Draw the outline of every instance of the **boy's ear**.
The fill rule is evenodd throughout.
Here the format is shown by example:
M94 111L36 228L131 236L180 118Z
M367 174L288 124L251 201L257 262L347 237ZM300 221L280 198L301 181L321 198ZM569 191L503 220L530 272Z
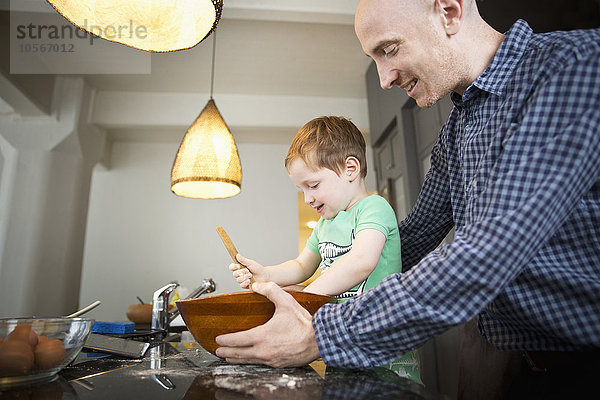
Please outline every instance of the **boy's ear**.
M437 8L445 31L448 36L456 34L459 30L461 24L463 11L463 0L436 0L435 4Z
M350 156L346 158L344 173L351 182L361 175L360 174L361 168L359 160L355 157L354 156Z

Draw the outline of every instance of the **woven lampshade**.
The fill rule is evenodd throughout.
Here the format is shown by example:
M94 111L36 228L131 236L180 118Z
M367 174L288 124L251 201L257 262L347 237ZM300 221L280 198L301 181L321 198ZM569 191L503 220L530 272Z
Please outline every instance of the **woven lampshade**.
M240 160L235 142L212 97L200 114L185 134L175 159L172 170L171 179L171 190L177 195L185 197L210 199L234 196L240 192L242 174Z
M194 46L203 40L216 26L221 16L224 0L66 0L47 0L55 9L72 23L82 29L105 39L146 51L163 52L186 49Z

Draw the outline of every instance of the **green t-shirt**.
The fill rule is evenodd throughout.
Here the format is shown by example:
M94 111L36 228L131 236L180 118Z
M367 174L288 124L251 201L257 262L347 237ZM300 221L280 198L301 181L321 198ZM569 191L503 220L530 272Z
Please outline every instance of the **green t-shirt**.
M374 229L383 233L387 238L378 263L376 267L367 279L346 292L336 296L339 302L362 293L368 289L376 286L386 277L392 274L401 272L401 266L400 239L395 214L391 206L383 197L376 195L370 195L357 203L347 211L341 211L333 218L328 220L321 218L307 241L307 247L321 256L320 270L324 274L336 259L350 251L356 235L363 229Z

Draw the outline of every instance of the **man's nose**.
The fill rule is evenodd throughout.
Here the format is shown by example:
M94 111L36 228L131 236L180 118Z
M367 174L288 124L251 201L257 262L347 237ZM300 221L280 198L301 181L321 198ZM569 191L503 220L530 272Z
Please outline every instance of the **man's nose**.
M380 80L380 85L382 89L386 90L391 89L395 85L397 78L397 74L392 69L382 66L378 64L377 69Z

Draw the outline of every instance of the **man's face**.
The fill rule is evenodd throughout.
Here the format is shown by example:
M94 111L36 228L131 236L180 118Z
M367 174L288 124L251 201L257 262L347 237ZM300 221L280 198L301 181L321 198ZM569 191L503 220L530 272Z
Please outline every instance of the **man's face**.
M410 97L414 98L418 106L425 108L432 106L455 88L460 70L451 50L449 39L444 29L434 1L412 0L360 0L355 19L355 31L365 53L374 60L377 66L381 87L387 89L397 86L405 90Z

